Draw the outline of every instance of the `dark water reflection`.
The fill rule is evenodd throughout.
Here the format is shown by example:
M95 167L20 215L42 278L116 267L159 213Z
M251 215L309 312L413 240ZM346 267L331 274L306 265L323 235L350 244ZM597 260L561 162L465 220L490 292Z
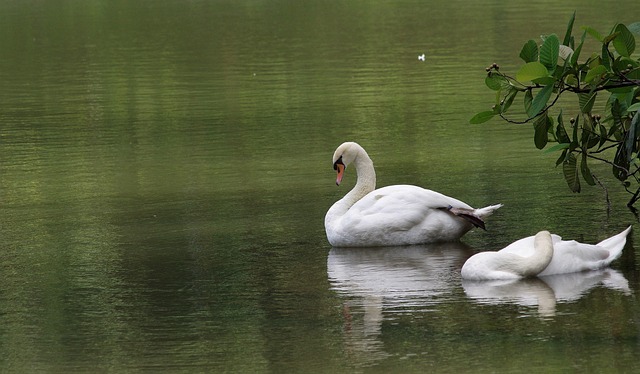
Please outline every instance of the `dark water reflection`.
M490 102L483 86L484 66L498 60L506 69L517 64L517 52L525 40L550 30L562 34L569 15L577 8L579 23L607 31L617 21L634 22L638 4L622 10L584 2L536 2L308 1L62 1L0 2L0 269L0 372L427 372L561 371L599 369L625 371L640 360L637 293L640 288L635 250L631 244L610 271L475 289L459 280L459 267L472 252L495 249L545 228L577 241L596 242L637 221L620 202L628 198L610 178L608 168L596 165L615 202L608 213L601 190L586 188L581 195L570 195L552 156L533 150L530 128L493 123L470 127L467 120ZM347 139L361 142L375 161L380 185L410 183L438 190L475 205L506 204L488 223L488 231L467 233L462 246L356 250L330 249L324 235L323 218L327 208L353 184L354 173L346 175L344 185L336 188L330 157L336 146ZM555 294L554 316L536 296Z

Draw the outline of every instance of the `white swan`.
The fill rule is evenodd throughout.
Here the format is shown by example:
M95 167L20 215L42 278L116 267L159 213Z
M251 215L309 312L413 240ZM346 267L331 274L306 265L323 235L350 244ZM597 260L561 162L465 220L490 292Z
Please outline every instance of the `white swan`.
M345 168L351 164L355 165L357 176L356 186L340 200L333 204L325 216L325 227L328 240L331 245L337 247L388 246L453 241L457 240L474 226L484 228L484 219L503 204L494 205L479 209L475 209L463 202L436 192L412 185L396 185L375 189L376 176L372 160L361 146L353 142L346 142L338 147L333 156L333 166L337 173L336 184L340 184Z
M554 253L554 248L551 234L547 231L541 231L533 237L526 238L528 247L526 253L523 254L506 251L506 248L496 252L480 252L469 258L464 264L461 270L462 279L481 280L504 279L515 279L535 276L545 269L552 260Z
M496 252L481 252L468 259L463 266L461 272L462 278L474 280L518 278L528 276L543 276L570 273L604 268L620 256L626 243L626 239L632 227L630 226L620 233L604 240L595 245L580 243L574 240L564 241L559 235L550 235L553 246L552 256L548 264L536 273L533 265L533 259L545 259L549 256L544 246L539 246L536 237L532 236L521 239ZM517 264L504 264L503 258L517 256L524 260ZM532 267L526 274L519 274L517 268Z

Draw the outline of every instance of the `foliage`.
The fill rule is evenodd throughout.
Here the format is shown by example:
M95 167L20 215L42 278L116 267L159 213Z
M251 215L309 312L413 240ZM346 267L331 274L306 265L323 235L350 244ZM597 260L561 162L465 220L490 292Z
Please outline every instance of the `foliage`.
M562 42L556 34L543 36L540 45L533 40L526 41L518 56L525 62L513 76L503 73L496 63L487 68L486 86L495 92L496 101L491 110L478 113L469 121L474 124L483 123L497 116L510 123L519 124L533 123L535 147L542 149L552 142L546 152L561 152L555 166L561 165L566 181L573 192L581 192L581 180L590 185L601 184L589 167L589 162L595 160L611 165L613 174L633 196L627 204L631 207L640 197L640 59L632 57L636 47L634 34L640 35L640 22L629 25L616 24L610 32L604 36L591 27L585 27L577 45L573 32L575 12L570 20ZM577 100L575 108L564 112L573 112L568 123L562 109L552 116L551 110L565 93L574 93ZM518 96L523 97L524 119L515 120L506 114ZM600 51L587 55L582 50L588 37L595 39L601 47ZM603 108L605 115L595 114L594 108Z

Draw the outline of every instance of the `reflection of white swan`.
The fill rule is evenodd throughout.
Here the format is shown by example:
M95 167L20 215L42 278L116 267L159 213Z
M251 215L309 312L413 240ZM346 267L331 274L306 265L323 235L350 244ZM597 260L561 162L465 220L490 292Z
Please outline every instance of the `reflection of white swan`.
M401 306L419 306L428 304L433 302L432 298L450 290L456 282L452 282L461 263L468 253L469 249L465 244L457 242L435 244L393 247L359 248L333 248L328 255L328 276L333 290L352 296L384 296L386 307Z
M504 249L496 252L490 251L477 253L466 261L461 270L461 275L463 279L481 280L496 279L514 279L535 276L548 266L554 254L554 248L551 235L548 231L541 231L530 241L526 243L532 247L524 256L519 253L509 252Z
M484 228L483 219L501 206L500 204L479 209L475 209L463 202L436 192L412 185L392 185L375 190L376 178L373 162L363 148L356 143L348 142L337 147L333 157L333 167L338 172L336 183L340 184L345 168L353 163L356 169L357 181L355 187L329 209L325 218L325 228L330 245L344 247L384 246L414 244L457 240L475 225Z
M556 310L556 303L573 301L578 299L595 287L602 286L629 294L631 293L628 282L621 273L610 268L606 269L525 279L477 281L463 279L462 284L466 295L480 303L492 304L513 303L524 306L537 306L540 314L546 316L554 315Z
M626 243L626 237L631 230L631 226L620 233L604 240L595 245L580 243L574 240L566 241L556 235L551 235L553 243L553 256L547 266L539 272L538 276L570 273L604 268L620 256ZM516 278L520 276L508 276L513 273L517 274L521 267L528 267L532 263L524 260L519 264L515 259L514 255L530 258L543 257L544 251L540 252L540 246L534 245L535 237L531 236L517 241L497 252L483 252L471 257L464 265L461 271L462 277L466 279L501 279ZM532 271L521 276L532 276L536 273Z
M354 356L350 358L356 366L367 366L388 356L380 339L383 319L394 319L393 315L428 309L444 298L459 284L457 271L470 251L465 244L458 242L448 243L401 247L355 248L333 248L329 253L327 264L327 271L331 289L343 298L343 314L345 321L344 338L347 351Z

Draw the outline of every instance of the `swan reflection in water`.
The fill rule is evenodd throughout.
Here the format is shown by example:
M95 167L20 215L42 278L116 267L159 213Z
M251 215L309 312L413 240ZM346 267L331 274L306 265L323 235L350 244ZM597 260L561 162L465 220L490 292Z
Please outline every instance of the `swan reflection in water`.
M345 344L352 357L354 364L358 366L370 365L388 356L384 349L380 336L383 319L389 320L399 314L413 314L423 311L427 311L439 302L448 297L452 290L459 287L459 269L472 252L468 246L459 242L450 243L394 247L364 248L334 248L330 251L327 262L329 279L332 289L344 298L343 307Z
M557 302L569 302L577 300L588 293L591 289L601 286L627 294L631 294L627 279L619 272L610 268L566 274L554 275L525 279L478 281L462 280L462 285L466 295L477 302L485 304L500 304L513 303L524 306L537 307L539 315L547 317L555 315Z

